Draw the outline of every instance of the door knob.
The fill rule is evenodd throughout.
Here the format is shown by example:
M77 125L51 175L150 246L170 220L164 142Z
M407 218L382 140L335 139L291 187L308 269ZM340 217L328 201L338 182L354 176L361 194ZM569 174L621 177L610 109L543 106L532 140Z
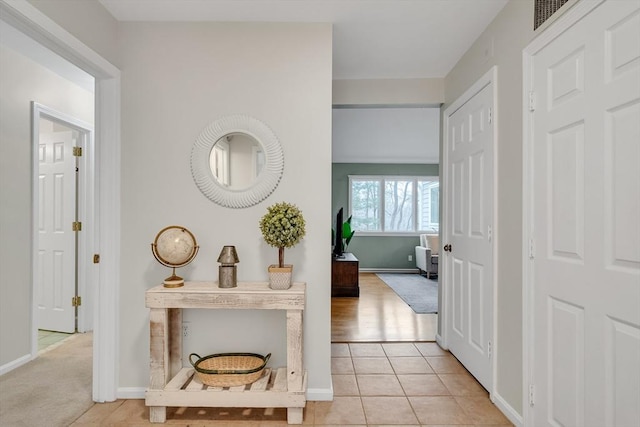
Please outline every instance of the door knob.
M443 249L444 249L445 252L451 252L452 250L452 245L450 244L446 244L448 245L445 245Z

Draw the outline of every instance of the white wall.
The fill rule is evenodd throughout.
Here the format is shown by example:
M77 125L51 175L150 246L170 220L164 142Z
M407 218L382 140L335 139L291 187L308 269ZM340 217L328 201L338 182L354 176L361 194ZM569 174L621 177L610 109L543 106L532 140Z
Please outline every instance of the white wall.
M332 154L332 162L337 163L439 163L440 113L439 108L333 108Z
M216 280L219 265L216 260L223 245L235 245L239 254L238 277L241 281L267 280L266 267L277 259L277 249L266 246L257 225L269 205L281 201L295 203L301 208L307 222L307 235L299 245L286 251L286 262L294 264L294 280L308 282L304 330L305 367L309 370L309 390L331 393L330 361L331 97L331 25L320 24L121 23L122 91L122 287L120 291L120 387L142 388L147 387L149 339L148 310L144 306L144 291L162 282L170 272L153 258L149 247L159 229L172 224L184 225L194 233L201 249L193 263L177 272L188 280ZM285 160L283 179L270 197L256 206L245 209L229 209L214 204L200 193L191 176L189 159L192 145L199 133L212 121L229 114L248 114L269 125L282 143ZM272 352L271 366L282 366L286 363L284 314L279 312L229 311L192 311L184 312L191 331L184 344L185 354L235 351Z
M117 39L118 31L118 22L104 7L98 0L27 0L31 4L89 47L100 54L103 58L116 66L120 65Z
M438 106L444 102L444 78L429 78L417 79L359 79L333 80L333 105L375 105L379 106L390 105L421 105Z
M31 101L35 101L89 123L93 123L94 109L94 98L93 94L66 80L22 55L0 44L0 238L0 368L30 353L31 326L31 262L32 256L31 234L32 169L31 118Z
M446 105L450 104L494 65L498 65L497 157L498 185L496 197L498 202L496 235L498 252L497 289L497 305L498 327L495 352L497 360L497 394L518 413L522 413L522 217L522 50L533 37L533 19L534 5L532 0L511 0L445 78Z

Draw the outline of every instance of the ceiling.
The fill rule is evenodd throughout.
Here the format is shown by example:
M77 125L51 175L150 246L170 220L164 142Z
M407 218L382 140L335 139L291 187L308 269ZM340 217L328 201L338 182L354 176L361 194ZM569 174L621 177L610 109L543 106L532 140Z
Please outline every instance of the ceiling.
M225 22L329 22L333 24L333 79L395 78L444 78L461 57L509 0L98 0L118 21L202 21Z

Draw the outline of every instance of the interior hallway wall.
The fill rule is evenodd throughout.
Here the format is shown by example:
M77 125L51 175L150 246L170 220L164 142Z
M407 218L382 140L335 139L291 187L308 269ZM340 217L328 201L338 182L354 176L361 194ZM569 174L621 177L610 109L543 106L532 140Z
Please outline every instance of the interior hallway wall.
M89 47L101 55L105 59L115 66L120 66L118 46L118 22L104 7L98 0L27 0L31 4Z
M150 245L159 230L169 225L183 225L195 234L200 250L192 264L177 272L188 280L216 281L218 272L217 258L223 245L235 245L239 254L238 277L240 281L267 281L267 265L277 262L277 249L265 244L257 224L269 205L283 200L298 205L306 218L307 235L299 245L285 251L286 262L294 265L294 280L307 282L307 309L304 315L304 364L309 373L309 390L331 393L330 360L331 118L331 60L332 32L330 24L170 23L121 23L122 81L122 286L120 292L120 388L142 390L148 385L149 317L144 301L145 290L161 283L171 272L152 257ZM200 193L191 176L190 159L192 144L203 129L214 120L230 114L246 114L262 121L272 129L282 144L285 160L283 178L274 193L256 206L244 209L232 209L216 205ZM231 351L272 353L270 366L282 366L286 363L284 313L237 310L187 310L183 319L189 323L190 333L184 343L184 355L195 352L201 355Z
M497 280L497 332L495 354L497 361L496 391L517 413L522 414L522 228L522 51L534 36L533 27L534 0L511 0L445 78L445 92L446 104L442 107L443 111L494 65L498 65L497 157L498 183L496 197L498 203L495 222L499 225L496 231L498 264L495 276Z

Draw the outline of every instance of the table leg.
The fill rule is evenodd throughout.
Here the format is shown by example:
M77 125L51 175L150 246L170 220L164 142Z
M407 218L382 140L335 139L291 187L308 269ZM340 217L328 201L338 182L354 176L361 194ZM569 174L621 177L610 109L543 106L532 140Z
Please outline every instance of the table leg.
M302 310L287 310L287 373L288 391L301 391L303 384L303 363L302 356L303 352L302 348L303 344Z
M287 420L288 424L302 424L303 420L303 408L295 407L297 408L287 408Z
M165 423L166 421L166 407L151 407L149 408L150 412L150 422L153 423Z
M167 382L169 375L169 348L168 325L168 313L167 309L150 309L150 390L163 390ZM166 407L150 407L150 421L162 423L166 421Z

